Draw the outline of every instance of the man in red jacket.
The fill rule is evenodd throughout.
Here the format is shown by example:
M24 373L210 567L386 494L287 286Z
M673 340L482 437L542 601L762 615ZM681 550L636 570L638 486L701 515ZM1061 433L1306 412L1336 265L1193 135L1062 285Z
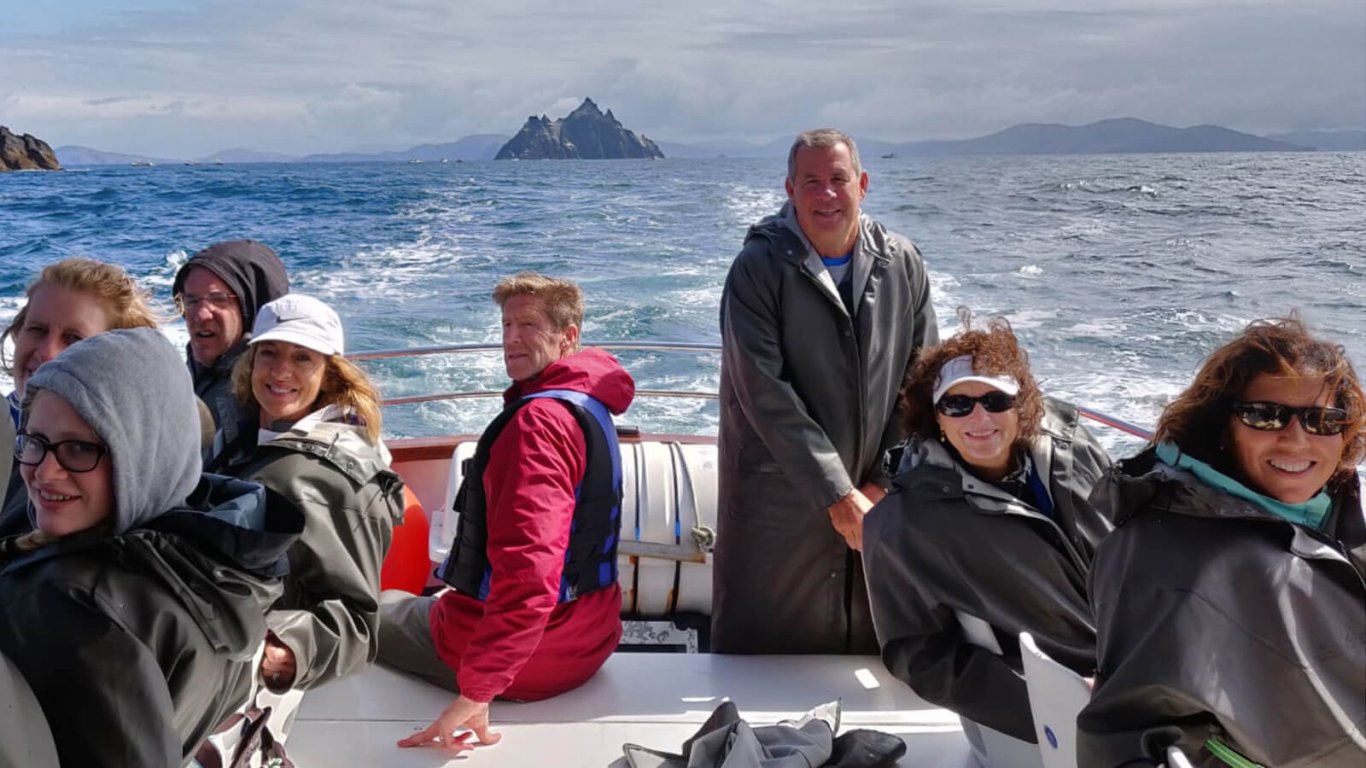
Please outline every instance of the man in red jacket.
M437 574L453 588L436 597L387 600L382 612L379 661L457 692L458 696L428 728L398 742L403 747L436 745L459 750L472 747L471 732L482 745L497 742L499 735L489 730L489 702L496 697L525 701L551 697L587 682L613 652L621 636L621 590L616 578L616 551L620 530L621 463L611 416L625 411L634 397L634 381L613 356L601 350L578 347L583 314L581 290L573 283L522 272L499 283L492 294L502 311L504 362L512 384L504 393L505 408L483 433L455 505L461 517L450 555Z

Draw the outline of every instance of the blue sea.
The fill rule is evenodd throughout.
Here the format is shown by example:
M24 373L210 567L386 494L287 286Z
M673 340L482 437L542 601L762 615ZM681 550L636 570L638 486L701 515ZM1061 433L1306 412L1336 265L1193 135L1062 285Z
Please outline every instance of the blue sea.
M48 261L78 254L119 262L145 283L169 318L171 277L193 251L218 240L250 236L280 251L296 289L331 301L345 319L349 352L499 340L498 314L489 294L497 279L525 268L579 280L587 294L586 339L718 342L718 305L723 281L748 225L782 205L784 160L705 160L101 167L56 173L0 173L0 320L16 312L26 283ZM956 307L1009 318L1026 345L1045 391L1145 424L1186 384L1204 355L1253 319L1298 311L1323 334L1344 343L1359 370L1366 368L1366 152L1032 157L864 158L872 179L864 210L918 243L928 264L942 335L957 329ZM448 390L501 389L506 381L497 355L422 358L366 363L387 398ZM451 401L389 409L385 432L396 437L479 431L498 407L495 401ZM621 353L643 389L715 389L718 359L709 354ZM654 430L710 434L717 428L715 403L641 399L626 420ZM172 321L166 333L183 343L184 325Z

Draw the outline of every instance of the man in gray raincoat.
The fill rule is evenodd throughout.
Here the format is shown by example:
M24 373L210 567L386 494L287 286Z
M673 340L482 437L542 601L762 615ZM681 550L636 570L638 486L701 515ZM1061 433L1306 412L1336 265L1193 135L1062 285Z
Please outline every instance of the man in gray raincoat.
M937 343L937 324L923 262L915 245L859 212L869 184L853 140L841 132L827 129L800 133L790 150L786 188L789 200L778 213L751 227L728 275L721 302L722 360L720 390L718 533L715 551L712 650L733 653L875 653L877 649L859 557L863 516L880 497L889 480L881 469L882 454L900 439L896 401L906 371L923 345Z

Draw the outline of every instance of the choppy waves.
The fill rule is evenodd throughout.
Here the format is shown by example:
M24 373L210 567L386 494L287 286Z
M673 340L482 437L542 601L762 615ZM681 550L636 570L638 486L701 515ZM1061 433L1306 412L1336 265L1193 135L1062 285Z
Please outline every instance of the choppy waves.
M248 236L268 242L286 257L296 289L320 295L340 308L352 350L498 341L497 314L489 295L496 280L522 268L579 279L589 296L585 338L718 342L717 311L725 273L749 225L782 204L783 160L350 165L248 165L93 169L80 173L0 175L0 320L13 314L24 286L41 263L75 254L122 262L154 292L168 313L171 278L190 253L216 240ZM955 307L1008 318L1024 340L1045 390L1147 424L1188 379L1204 354L1252 319L1299 310L1322 332L1343 341L1360 367L1366 351L1366 154L1291 154L895 159L869 160L872 182L865 209L918 242L926 258L942 335L958 330ZM497 354L366 363L388 396L500 388L505 382ZM386 431L406 435L478 431L497 408L497 401L452 401L394 408ZM622 354L643 389L714 389L717 380L715 355ZM627 420L652 429L701 433L715 430L715 403L642 398ZM167 332L183 344L182 325Z

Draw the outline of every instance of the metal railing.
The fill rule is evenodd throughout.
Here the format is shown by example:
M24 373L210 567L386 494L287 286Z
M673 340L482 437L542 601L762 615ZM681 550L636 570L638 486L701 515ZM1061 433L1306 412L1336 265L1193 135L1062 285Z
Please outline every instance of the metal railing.
M436 355L479 353L500 353L503 347L498 343L467 343L360 352L347 355L351 359L356 361L396 359ZM611 351L644 351L687 352L717 354L721 352L721 345L683 342L584 341L582 346L599 348ZM383 406L407 405L431 402L498 397L502 395L502 390L471 390L469 391L400 397L383 400ZM1088 407L1076 406L1080 415L1112 428L1147 441L1153 437L1152 431L1133 423ZM637 389L635 395L644 397L716 400L719 396L713 391Z
M360 352L347 355L352 361L383 360L446 354L501 353L503 347L497 343L467 343ZM720 345L682 342L583 341L581 345L613 351L651 351L707 353L720 354ZM498 397L502 395L502 390L471 390L467 391L391 398L383 401L385 407L433 402ZM637 389L634 395L648 397L717 400L717 392L711 391Z

